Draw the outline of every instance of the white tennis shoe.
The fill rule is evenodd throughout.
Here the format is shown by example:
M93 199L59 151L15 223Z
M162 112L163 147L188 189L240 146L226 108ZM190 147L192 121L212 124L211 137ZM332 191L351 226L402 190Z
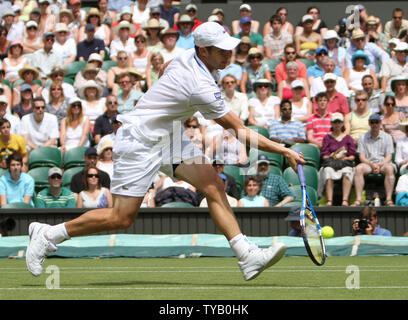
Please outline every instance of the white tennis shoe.
M282 242L265 249L259 248L249 251L248 254L243 261L238 261L238 264L243 274L245 280L251 280L257 277L262 271L276 263L283 257L286 251L286 247Z
M47 224L37 223L39 222L34 222L29 225L29 234L30 240L26 250L26 264L29 271L32 275L36 276L40 276L42 272L42 266L47 255L57 250L57 248L55 245L45 238L45 233L51 226Z

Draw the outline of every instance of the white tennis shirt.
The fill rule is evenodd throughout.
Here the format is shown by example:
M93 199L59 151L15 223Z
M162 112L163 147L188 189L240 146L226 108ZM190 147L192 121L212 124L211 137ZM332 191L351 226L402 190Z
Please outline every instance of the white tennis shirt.
M124 127L133 126L130 130L131 135L152 143L158 142L161 138L171 136L176 122L181 123L181 125L198 110L206 119L217 119L227 114L230 110L224 103L220 90L216 82L220 72L217 70L211 73L200 59L196 56L194 47L182 53L167 66L162 77L141 97L133 111L117 117L121 121Z

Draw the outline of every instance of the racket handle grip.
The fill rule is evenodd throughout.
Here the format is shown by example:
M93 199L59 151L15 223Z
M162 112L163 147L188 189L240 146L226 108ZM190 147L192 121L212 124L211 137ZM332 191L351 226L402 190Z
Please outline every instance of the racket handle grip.
M306 186L306 181L304 173L303 166L302 164L298 164L297 166L298 176L301 186ZM298 153L300 153L300 151L298 150L295 151Z

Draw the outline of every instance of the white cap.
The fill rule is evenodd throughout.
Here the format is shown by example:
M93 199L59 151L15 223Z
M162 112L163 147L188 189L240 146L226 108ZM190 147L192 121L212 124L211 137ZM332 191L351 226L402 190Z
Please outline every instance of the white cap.
M331 117L331 122L333 122L337 120L339 120L343 122L344 121L344 117L342 113L336 112L337 113L333 113Z
M209 16L207 21L210 22L220 22L220 20L218 16L216 15L211 15Z
M88 58L88 62L91 61L98 61L103 63L103 60L100 54L96 53L92 53Z
M291 84L291 88L293 89L299 87L300 87L304 88L304 84L302 80L294 80Z
M0 103L6 103L8 106L9 102L6 96L4 95L0 95Z
M57 23L55 26L55 31L56 33L61 32L69 32L69 30L66 24L64 23Z
M396 46L394 49L394 51L407 51L408 49L408 43L404 42L402 42L400 41Z
M185 8L185 11L187 11L191 9L195 9L193 10L198 11L198 9L196 5L194 4L190 4L192 3L188 4Z
M324 38L324 40L332 39L336 39L339 40L339 38L337 32L334 30L328 30L325 35Z
M25 26L27 27L25 28L33 27L33 26L37 28L38 30L38 25L35 21L31 20L27 22Z
M332 80L337 81L337 76L333 73L328 73L324 74L323 78L323 82L324 82L328 80Z
M193 33L194 40L194 44L199 47L207 47L214 46L221 49L226 50L231 50L235 48L239 44L241 40L237 38L231 37L226 31L219 23L215 22L205 22L197 27Z
M388 43L388 44L392 44L399 45L397 44L401 41L397 38L393 38L389 40Z
M239 10L246 9L249 11L252 11L252 9L250 5L248 4L242 4L239 8Z
M304 23L306 21L311 21L309 20L314 21L313 16L309 15L304 15L302 18L302 23Z

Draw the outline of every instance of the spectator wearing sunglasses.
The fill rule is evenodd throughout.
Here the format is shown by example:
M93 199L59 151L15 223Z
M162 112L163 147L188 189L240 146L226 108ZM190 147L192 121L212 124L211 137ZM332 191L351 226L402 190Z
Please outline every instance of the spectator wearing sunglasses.
M400 130L400 123L405 123L407 119L404 112L396 110L396 102L395 97L391 96L392 95L387 95L384 100L384 105L383 110L384 112L382 116L382 129L386 132L390 134L393 138L394 143L396 143L400 140L406 137L405 130Z
M299 72L298 76L302 78L307 79L307 70L306 65L302 62L296 59L296 52L294 44L287 44L284 49L284 54L283 61L276 66L275 71L275 79L278 84L282 81L287 79L288 77L286 70L286 64L291 61L293 61L297 64L299 68Z
M56 116L47 112L46 111L46 103L42 97L33 98L33 112L22 117L21 122L21 129L20 133L24 138L28 149L31 150L41 147L49 146L56 147L56 142L59 137L58 121Z
M357 91L354 98L354 101L356 105L356 109L349 113L345 118L345 122L349 122L350 135L354 140L357 146L359 137L363 134L370 130L368 119L373 114L372 110L368 109L368 94L364 91Z
M397 38L403 30L404 30L408 29L408 20L404 19L404 13L402 9L400 8L395 8L392 13L392 20L387 21L385 24L384 29L384 33L387 37L387 40L391 40L393 38Z
M86 188L85 184L86 180L87 170L88 167L92 167L96 168L96 165L98 160L98 156L97 149L93 147L89 147L85 152L84 155L85 169L75 174L72 178L70 186L70 190L75 193L78 194ZM97 169L98 171L99 181L102 187L109 189L110 187L110 178L108 174L104 171Z
M48 181L50 186L40 191L37 195L35 199L35 208L76 208L76 200L73 192L67 188L62 186L62 180L63 174L61 169L57 167L49 168L48 175Z
M101 177L99 169L92 165L85 168L83 178L84 189L79 194L77 200L77 208L105 208L112 207L113 202L111 194L108 188L103 187L101 181Z
M408 52L408 44L405 42L399 42L394 49L395 54L394 58L388 60L382 65L380 74L381 78L381 87L383 92L391 91L391 81L397 77L401 75L408 75L408 64L407 60Z
M40 76L45 84L47 77L51 72L54 67L63 66L63 59L61 54L55 49L53 47L55 40L55 34L52 32L46 32L43 36L43 48L36 51L31 55L29 61L30 61L30 65L36 68L40 71Z
M352 57L356 51L361 50L366 54L370 62L367 66L372 69L377 73L379 72L379 63L380 61L382 66L390 58L387 52L382 49L376 44L371 42L367 42L365 33L360 29L357 28L352 31L351 40L351 46L347 49L346 56L346 68L353 68Z
M290 100L285 99L280 102L279 108L280 118L272 121L269 126L269 131L270 139L276 142L285 144L288 148L296 143L306 143L306 133L304 125L298 120L292 119L292 104Z
M355 167L354 183L356 194L356 200L352 206L360 206L362 203L362 193L365 183L364 177L369 173L380 174L380 173L384 175L384 186L386 195L385 204L387 206L395 206L392 199L393 192L394 190L396 166L392 161L392 155L394 152L394 144L391 135L381 130L382 122L379 114L372 114L369 118L369 122L370 130L362 135L358 140L358 145L357 152L359 155L360 163Z
M96 119L95 123L94 132L94 138L97 145L100 142L101 138L112 133L114 131L113 124L113 119L118 113L117 108L118 110L118 101L115 95L111 94L106 99L106 111Z

